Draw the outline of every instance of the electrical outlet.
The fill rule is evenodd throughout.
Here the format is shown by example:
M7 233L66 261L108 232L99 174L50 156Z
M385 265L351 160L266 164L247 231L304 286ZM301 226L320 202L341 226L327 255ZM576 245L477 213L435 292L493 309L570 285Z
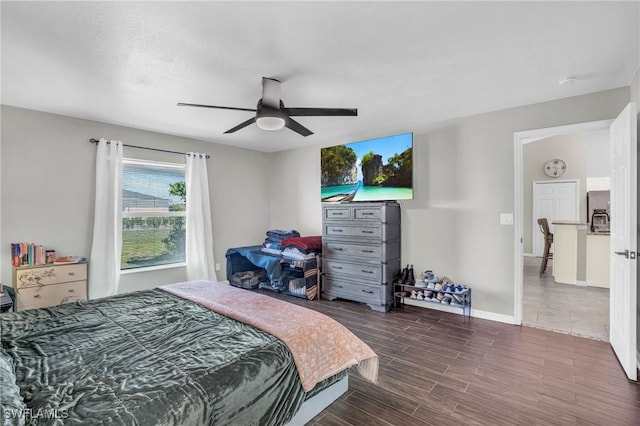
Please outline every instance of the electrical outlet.
M220 263L216 263L215 265L215 269L216 271L220 271L221 265L220 267Z

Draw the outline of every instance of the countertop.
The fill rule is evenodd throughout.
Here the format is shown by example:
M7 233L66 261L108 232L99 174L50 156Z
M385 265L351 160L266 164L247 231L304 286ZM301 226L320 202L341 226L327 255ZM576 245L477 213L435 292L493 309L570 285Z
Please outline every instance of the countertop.
M551 222L554 226L559 225L565 225L574 226L587 227L587 235L589 235L610 236L610 232L594 232L590 230L590 224L585 222L568 220L559 220Z
M554 225L583 225L585 226L589 224L584 222L572 220L558 220L551 223Z

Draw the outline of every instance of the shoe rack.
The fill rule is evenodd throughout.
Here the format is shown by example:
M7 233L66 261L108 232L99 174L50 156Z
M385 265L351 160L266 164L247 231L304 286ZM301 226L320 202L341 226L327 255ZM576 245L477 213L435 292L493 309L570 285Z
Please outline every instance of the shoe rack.
M465 285L455 284L445 279L441 282L435 282L429 279L416 281L411 273L407 277L403 276L393 281L394 289L394 309L405 304L405 299L415 300L425 304L426 306L435 304L460 308L463 315L463 322L471 318L471 288Z

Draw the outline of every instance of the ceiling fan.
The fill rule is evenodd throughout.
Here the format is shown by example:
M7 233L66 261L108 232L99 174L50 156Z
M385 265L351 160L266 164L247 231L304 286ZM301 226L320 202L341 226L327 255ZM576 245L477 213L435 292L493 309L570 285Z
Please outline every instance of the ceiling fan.
M280 98L280 88L281 82L277 79L262 77L262 97L258 102L256 109L220 106L186 103L177 103L177 106L184 106L245 111L255 112L255 116L236 126L224 132L226 134L235 132L255 122L260 129L267 130L279 130L286 127L306 137L314 133L290 117L297 116L357 116L357 108L302 108L296 107L292 108L286 107Z

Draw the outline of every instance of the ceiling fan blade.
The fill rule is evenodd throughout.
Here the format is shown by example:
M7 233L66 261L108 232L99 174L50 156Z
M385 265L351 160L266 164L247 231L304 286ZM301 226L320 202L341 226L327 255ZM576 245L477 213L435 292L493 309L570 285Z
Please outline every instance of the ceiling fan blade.
M177 103L177 106L182 106L199 107L203 108L222 109L230 110L247 111L256 112L256 109L252 109L233 107L218 106L210 105L197 104L187 103Z
M255 121L255 117L253 117L248 120L224 132L226 134L233 133L237 131L254 123Z
M290 129L296 132L305 137L310 135L314 133L308 129L289 117L285 120L285 126Z
M281 82L275 79L263 77L262 80L262 104L273 108L280 109L280 88Z
M357 116L358 114L356 108L285 108L282 110L290 116Z

